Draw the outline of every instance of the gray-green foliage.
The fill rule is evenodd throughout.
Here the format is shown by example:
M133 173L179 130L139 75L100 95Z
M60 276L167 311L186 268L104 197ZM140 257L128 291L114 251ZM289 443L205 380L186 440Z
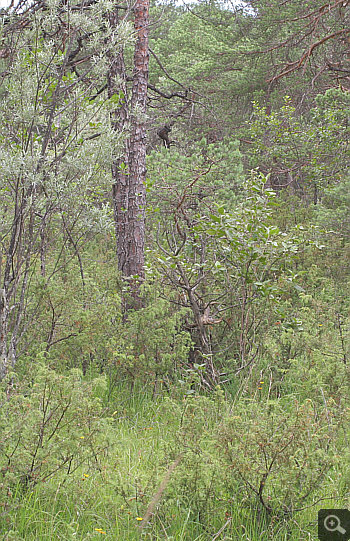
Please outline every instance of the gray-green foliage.
M90 5L87 13L73 5L62 7L60 3L54 1L44 8L29 10L22 29L20 15L10 12L3 15L3 42L11 46L11 55L1 60L4 75L0 91L1 112L0 117L0 191L2 203L0 213L1 257L3 264L0 273L5 302L2 312L2 337L0 346L1 372L5 373L8 365L16 362L18 344L25 334L29 320L40 315L42 305L33 295L32 286L45 288L56 274L66 269L73 257L78 259L83 288L84 280L80 251L85 238L111 231L113 222L108 193L111 185L111 163L119 153L124 135L111 129L108 114L117 107L120 96L115 95L107 99L99 92L107 73L111 54L129 39L129 28L122 24L117 34L109 25L105 14L113 7L109 1Z

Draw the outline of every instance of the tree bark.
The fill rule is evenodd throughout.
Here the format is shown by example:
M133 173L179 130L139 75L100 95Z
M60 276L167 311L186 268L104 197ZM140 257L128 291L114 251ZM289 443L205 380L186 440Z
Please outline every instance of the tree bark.
M132 303L126 303L126 308L141 306L140 293L140 286L144 278L145 248L145 216L146 194L145 184L146 176L146 132L145 121L149 62L148 32L149 20L149 0L137 0L134 7L135 20L134 24L137 38L135 46L133 80L131 100L129 100L127 85L127 77L124 59L123 49L112 60L108 81L108 92L110 97L118 91L120 98L120 107L112 116L113 128L119 131L129 129L129 133L125 144L124 155L113 163L112 172L114 181L113 196L116 230L118 266L124 277L129 281ZM111 25L118 27L118 7L110 17Z

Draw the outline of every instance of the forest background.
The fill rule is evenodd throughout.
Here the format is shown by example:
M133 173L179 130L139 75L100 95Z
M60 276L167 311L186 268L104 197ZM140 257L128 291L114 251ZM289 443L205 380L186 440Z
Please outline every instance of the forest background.
M258 540L317 540L317 511L322 508L349 508L349 322L350 188L349 165L350 16L348 0L251 0L244 3L207 1L185 4L139 0L132 4L104 0L20 2L1 9L0 62L0 387L0 538L7 541L95 539Z

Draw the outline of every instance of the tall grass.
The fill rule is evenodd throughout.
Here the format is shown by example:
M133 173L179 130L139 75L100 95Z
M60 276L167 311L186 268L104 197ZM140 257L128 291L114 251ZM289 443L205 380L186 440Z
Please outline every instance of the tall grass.
M179 450L181 420L175 411L173 416L163 407L164 397L152 399L152 393L146 389L135 389L132 394L127 386L114 387L113 395L109 397L107 414L111 423L109 451L98 465L92 463L82 466L70 476L64 477L59 474L48 481L25 490L20 485L10 494L0 517L0 539L8 541L79 541L104 539L112 541L152 540L191 541L221 540L268 541L312 541L317 539L316 531L317 507L310 507L292 519L283 521L274 520L242 503L239 494L229 493L220 480L214 477L206 486L206 500L197 492L203 490L198 479L198 486L186 485L186 475L193 475L193 471L186 471L188 464L179 464L166 479L166 473L175 455ZM209 434L217 421L214 416L203 424L203 430ZM150 508L144 528L139 527ZM324 491L324 497L329 496L329 485ZM203 461L203 476L206 466L201 456L198 462ZM154 499L160 486L159 498ZM332 502L328 500L327 507L331 507ZM333 502L334 506L339 507L339 502ZM195 444L188 442L189 448Z

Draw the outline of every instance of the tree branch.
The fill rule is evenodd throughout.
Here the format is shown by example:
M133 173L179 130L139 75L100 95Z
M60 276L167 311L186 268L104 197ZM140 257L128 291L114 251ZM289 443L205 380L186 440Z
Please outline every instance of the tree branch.
M173 92L170 94L168 94L158 89L153 85L149 83L148 83L147 87L154 92L163 97L167 99L170 99L174 97L178 97L182 99L184 99L188 101L192 101L191 99L187 97L187 90L184 92Z
M170 75L167 71L154 51L150 48L149 47L149 51L155 59L158 64L162 70L168 78L170 80L174 82L185 90L186 92L187 93L189 89L188 89L181 83L172 77Z

